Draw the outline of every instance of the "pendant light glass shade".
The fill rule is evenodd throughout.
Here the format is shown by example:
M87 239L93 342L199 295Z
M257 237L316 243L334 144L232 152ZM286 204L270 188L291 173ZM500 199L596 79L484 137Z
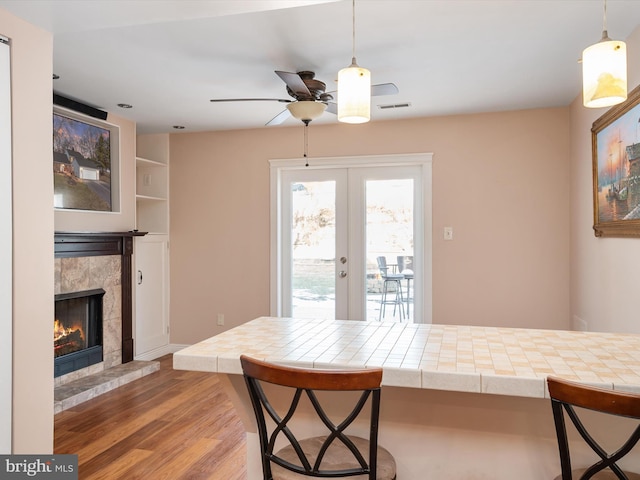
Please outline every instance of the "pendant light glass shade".
M605 30L601 41L585 49L582 56L583 82L583 102L585 107L594 108L611 106L625 101L627 97L627 75L626 44L621 41L616 41L609 39Z
M370 71L357 65L354 57L350 66L339 71L338 78L338 120L345 123L355 124L368 122L370 118L371 76Z

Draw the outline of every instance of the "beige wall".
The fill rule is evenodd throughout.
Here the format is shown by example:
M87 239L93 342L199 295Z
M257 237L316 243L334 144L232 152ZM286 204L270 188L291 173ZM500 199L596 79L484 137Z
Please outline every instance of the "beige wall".
M49 453L53 451L53 364L51 326L53 315L54 273L53 262L53 217L52 200L53 196L51 131L52 93L52 38L49 33L30 25L0 9L0 33L11 38L12 78L13 205L14 210L13 229L13 289L13 449L13 453Z
M309 132L309 157L405 153L433 152L433 323L568 329L569 325L569 109L545 109L537 110L371 123L364 125L311 125ZM172 343L192 343L269 312L269 158L299 158L302 154L303 124L294 127L171 135L171 301ZM443 226L454 227L454 240L446 243L442 238ZM216 313L225 313L225 327L216 326Z
M581 103L581 98L577 98L571 108L571 209L572 213L571 234L571 310L575 320L579 319L584 322L589 330L640 333L640 317L638 313L638 300L640 296L640 238L595 238L593 231L593 207L591 129L592 123L608 109L585 109ZM630 91L640 83L640 61L638 54L640 47L640 26L627 38L628 64L628 87Z

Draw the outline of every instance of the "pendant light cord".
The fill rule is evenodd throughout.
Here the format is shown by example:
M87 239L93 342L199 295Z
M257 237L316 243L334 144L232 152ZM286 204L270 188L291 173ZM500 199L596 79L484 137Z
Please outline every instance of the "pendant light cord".
M352 0L352 63L356 64L355 60L356 56L355 51L356 50L355 43L356 36L355 31L355 0Z
M602 39L605 40L609 40L608 36L607 25L607 5L606 0L603 0L603 28Z

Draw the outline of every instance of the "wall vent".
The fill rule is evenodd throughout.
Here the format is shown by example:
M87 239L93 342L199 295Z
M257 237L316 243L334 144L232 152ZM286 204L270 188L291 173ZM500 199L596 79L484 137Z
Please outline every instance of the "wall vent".
M412 105L409 103L400 103L398 104L397 104L378 105L378 108L382 110L387 109L404 108L409 107Z

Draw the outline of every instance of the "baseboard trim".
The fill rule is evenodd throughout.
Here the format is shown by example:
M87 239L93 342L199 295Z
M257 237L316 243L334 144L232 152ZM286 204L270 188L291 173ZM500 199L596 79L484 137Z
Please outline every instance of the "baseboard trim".
M163 346L144 353L139 355L135 355L135 360L143 360L147 361L150 360L154 360L160 357L165 355L174 353L185 348L190 345L172 344L167 345Z

